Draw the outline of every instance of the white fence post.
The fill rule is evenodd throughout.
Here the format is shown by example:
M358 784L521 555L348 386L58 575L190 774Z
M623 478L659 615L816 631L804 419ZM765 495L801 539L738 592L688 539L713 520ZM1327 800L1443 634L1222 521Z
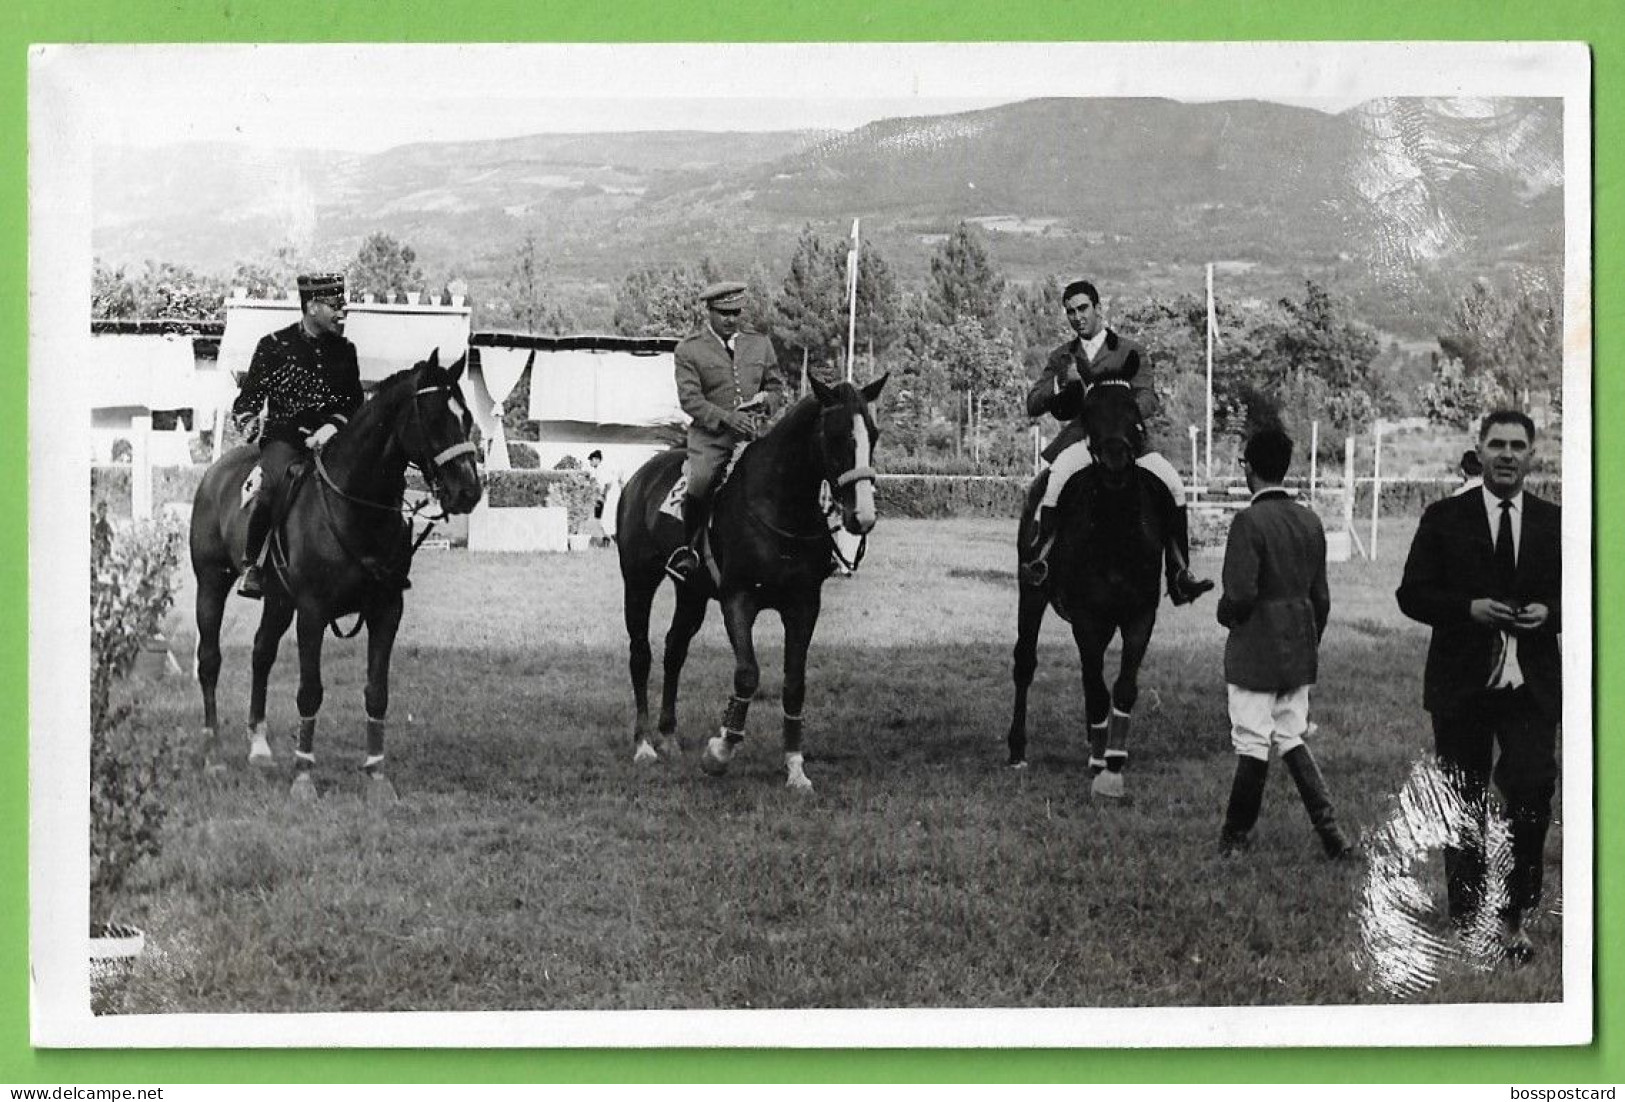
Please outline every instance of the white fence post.
M1381 477L1381 457L1383 421L1379 419L1375 424L1373 437L1374 445L1372 487L1371 527L1370 544L1370 559L1376 561L1378 554L1378 534L1380 507Z
M1193 487L1200 481L1199 462L1199 427L1193 423L1189 428L1189 436L1191 452L1191 482Z
M131 444L132 448L130 481L132 517L137 520L149 520L153 513L153 500L151 446L152 418L149 414L131 418Z
M1311 431L1309 490L1309 504L1312 510L1316 502L1318 463L1318 421L1312 421Z

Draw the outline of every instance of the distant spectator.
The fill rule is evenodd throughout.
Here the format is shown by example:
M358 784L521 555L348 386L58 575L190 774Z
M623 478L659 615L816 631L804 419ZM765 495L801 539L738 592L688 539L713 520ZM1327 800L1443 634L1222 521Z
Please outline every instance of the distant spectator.
M1458 470L1463 480L1462 484L1453 493L1458 496L1470 492L1481 487L1483 483L1483 470L1481 461L1476 449L1467 449L1462 455L1459 463Z

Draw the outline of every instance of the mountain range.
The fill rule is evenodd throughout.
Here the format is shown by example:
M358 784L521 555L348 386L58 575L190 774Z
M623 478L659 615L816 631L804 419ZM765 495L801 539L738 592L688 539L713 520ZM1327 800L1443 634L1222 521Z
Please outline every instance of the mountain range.
M465 278L476 290L501 281L524 234L535 234L561 295L605 316L624 275L642 265L710 257L724 271L762 265L774 280L783 274L803 226L844 239L854 217L906 284L924 277L935 245L962 219L981 225L996 263L1012 281L1091 274L1106 292L1201 293L1204 264L1220 261L1225 294L1267 297L1297 291L1305 277L1319 279L1352 298L1366 319L1395 335L1428 338L1471 280L1511 269L1557 280L1562 270L1564 230L1561 102L1535 99L1391 99L1370 101L1338 114L1254 101L1190 104L1165 99L1037 99L955 115L884 119L851 131L599 133L412 145L366 155L301 150L272 152L225 144L99 149L93 167L93 245L108 264L166 260L219 274L288 246L314 262L342 264L369 233L384 231L413 247L430 279Z

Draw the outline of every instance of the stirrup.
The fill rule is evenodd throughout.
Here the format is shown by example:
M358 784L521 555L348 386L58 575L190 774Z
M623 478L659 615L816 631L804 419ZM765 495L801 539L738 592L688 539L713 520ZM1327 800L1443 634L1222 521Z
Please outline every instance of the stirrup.
M665 573L678 583L686 583L692 573L700 564L699 554L692 547L685 544L674 550L665 566Z
M1046 558L1040 557L1022 563L1019 572L1021 583L1033 587L1043 586L1047 581L1049 572L1049 565Z
M1210 580L1198 579L1187 568L1169 579L1168 593L1175 606L1181 606L1192 603L1201 596L1215 587L1215 583Z
M236 592L245 598L257 600L263 598L263 581L260 568L256 565L251 565L244 569Z

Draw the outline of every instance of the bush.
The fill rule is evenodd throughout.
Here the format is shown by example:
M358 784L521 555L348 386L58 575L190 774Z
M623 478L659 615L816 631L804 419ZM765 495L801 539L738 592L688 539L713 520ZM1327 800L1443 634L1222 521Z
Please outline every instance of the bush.
M180 533L174 526L149 522L116 533L108 519L105 506L97 506L91 517L91 723L90 832L92 917L105 922L111 898L141 858L157 855L166 807L164 783L178 772L180 748L175 741L141 729L130 701L114 702L115 689L130 671L145 644L155 636L174 599L174 577L180 561Z
M914 518L979 517L999 517L1013 519L1019 517L1031 479L1012 476L941 476L885 474L876 479L876 509L882 516Z
M591 519L598 492L594 477L588 471L549 470L531 470L485 471L486 500L492 508L558 506L567 509L569 532L580 533Z
M518 470L534 470L540 468L540 459L535 449L509 440L506 445L508 453L510 468Z

